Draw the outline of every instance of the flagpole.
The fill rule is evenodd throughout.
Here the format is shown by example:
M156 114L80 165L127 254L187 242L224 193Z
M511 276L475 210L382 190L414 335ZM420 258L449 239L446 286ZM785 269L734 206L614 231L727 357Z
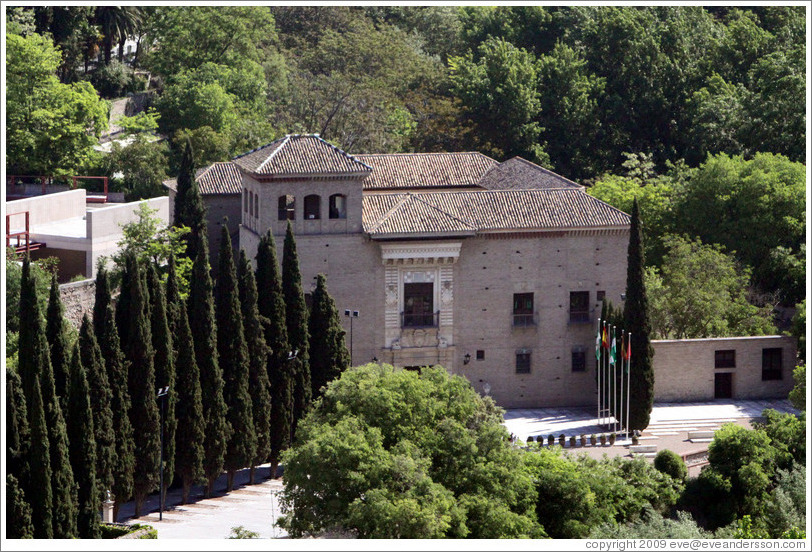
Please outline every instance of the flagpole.
M615 433L617 430L617 413L618 409L617 384L617 377L616 370L617 372L616 330L616 326L612 326L612 339L610 343L612 364L612 380L613 388L612 397L613 401L612 403L613 423L612 428Z
M600 346L601 324L601 320L599 317L598 322L598 327L597 332L598 336L596 340L596 364L598 399L598 407L597 411L598 423L600 426L601 404L601 395L600 360Z
M603 395L602 404L602 415L601 426L606 423L608 423L607 415L608 393L607 389L608 379L608 352L605 345L607 327L608 325L606 321L603 322L602 341L602 353L604 357L602 369L603 371L603 382L602 391Z
M621 366L620 389L620 428L622 432L625 428L623 421L623 408L624 386L624 372L623 368L625 360L625 340L625 328L621 334Z
M630 394L631 388L630 384L631 380L630 364L631 352L631 331L628 335L627 368L628 373L627 374L628 385L627 394L626 408L627 428L627 438L629 438L630 431L629 424L629 414Z

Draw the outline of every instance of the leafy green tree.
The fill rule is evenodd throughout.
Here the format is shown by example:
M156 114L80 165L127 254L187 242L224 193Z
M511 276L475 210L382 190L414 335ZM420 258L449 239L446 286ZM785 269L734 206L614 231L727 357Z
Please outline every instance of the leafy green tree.
M111 392L112 425L115 438L115 450L113 470L114 519L117 519L119 508L132 496L134 469L134 444L133 428L129 416L131 401L128 386L128 363L121 349L113 308L109 301L109 288L106 278L101 284L97 278L97 295L102 284L101 297L108 297L104 311L94 315L94 323L98 328L98 341L105 363L107 377Z
M789 394L789 398L794 407L805 412L806 408L806 387L805 364L797 365L793 372L793 377L795 384Z
M794 463L805 464L806 460L806 439L805 414L799 416L789 413L780 413L772 409L765 409L762 413L763 421L759 421L754 424L755 429L763 430L770 439L770 444L773 449L775 458L775 465L780 469L790 469Z
M658 470L670 476L676 480L683 481L687 476L687 468L681 457L671 450L665 449L658 452L654 460L654 467Z
M461 99L469 117L475 122L478 150L501 160L518 155L542 164L550 165L550 159L539 142L542 129L536 121L541 109L537 85L537 74L536 61L532 54L505 41L490 38L479 46L476 59L472 54L449 58L451 87L455 95Z
M218 329L216 323L212 281L209 272L208 249L207 240L203 240L194 261L188 304L188 313L194 346L196 363L199 370L205 428L204 448L205 452L204 465L205 476L207 480L206 497L211 495L214 483L222 471L231 428L226 417L227 406L224 400L223 390L224 386L223 372L219 364L217 341Z
M302 417L309 406L311 401L311 383L309 349L308 320L308 314L303 291L294 235L290 221L288 221L283 250L282 269L282 290L285 303L285 308L288 343L296 355L292 362L294 379L293 388L293 412L291 432L291 443L293 441L298 420Z
M501 419L501 412L490 399L482 399L464 378L449 375L443 367L425 368L421 373L399 370L387 365L371 364L345 371L340 379L333 381L300 424L296 443L285 455L285 488L282 499L288 514L279 522L294 536L313 534L333 526L352 531L363 537L463 537L476 538L535 537L544 535L533 514L536 499L531 477L522 469L523 453L510 447Z
M624 308L624 327L627 333L631 333L632 365L629 388L629 430L644 430L648 425L653 404L654 384L653 359L654 353L650 343L651 326L644 273L645 263L643 237L638 204L635 198L632 209L627 266L626 297Z
M107 490L112 489L114 480L114 467L116 463L116 438L113 427L112 394L103 357L91 322L86 313L82 321L79 342L82 366L86 369L86 375L90 398L90 405L93 417L93 424L95 447L95 479L98 489L98 498L100 504L105 498Z
M175 414L177 399L177 391L175 383L175 367L174 360L175 352L174 339L168 322L167 307L163 286L159 279L157 271L154 265L150 265L148 271L148 284L151 309L151 327L154 353L155 383L157 389L168 388L166 396L160 400L164 401L163 407L163 421L161 429L163 433L163 449L164 475L161 501L165 499L166 491L171 484L174 473L175 445L175 433L177 425Z
M709 245L675 236L668 236L663 240L668 250L660 271L649 269L646 273L646 284L657 290L650 303L650 317L654 335L662 339L674 338L678 339L771 334L776 331L772 321L772 306L757 307L748 301L748 289L750 278L750 269L740 266L732 256L726 255L718 245Z
M149 316L149 299L142 275L142 268L134 253L130 252L125 257L127 272L129 276L129 300L128 309L125 315L129 320L129 332L124 341L124 353L129 362L128 379L128 387L131 401L129 416L133 429L135 447L134 452L133 491L136 517L140 516L143 503L149 493L153 491L158 482L159 440L159 418L156 396L155 375L153 358L154 354Z
M143 138L137 138L126 146L114 141L110 153L106 160L106 171L110 177L117 173L121 172L120 185L124 192L126 201L135 201L141 199L146 199L165 195L166 191L161 183L167 179L168 161L168 148L165 142L148 140Z
M83 81L68 85L60 83L56 76L61 56L50 39L35 33L31 33L24 37L13 34L6 34L6 119L9 130L6 137L7 165L9 173L51 175L76 173L86 166L94 156L93 146L97 144L102 131L107 128L108 108L88 82Z
M254 484L255 467L267 461L271 453L270 436L271 396L267 368L272 352L265 342L264 327L269 322L260 316L257 305L258 295L254 273L244 249L241 249L237 269L237 275L242 319L244 323L245 337L248 354L249 370L249 380L248 387L252 403L252 417L256 444L250 472L250 482Z
M797 339L798 353L798 357L801 361L805 361L806 351L806 299L795 306L795 313L793 316L791 325L790 334Z
M632 539L637 538L664 539L704 539L713 538L713 534L702 529L694 520L689 513L681 511L676 512L676 519L668 518L655 511L646 513L641 519L629 524L621 525L610 523L601 525L593 529L589 537L594 538Z
M282 280L280 276L274 237L270 230L260 238L256 258L256 278L258 288L264 291L258 298L258 312L267 322L264 326L266 343L272 351L268 357L267 369L271 392L271 415L270 419L271 445L271 475L275 478L281 454L290 444L290 438L293 413L293 375L288 357L290 348L286 323L286 307L282 289Z
M64 317L64 309L61 299L57 282L56 274L52 274L51 284L48 307L46 315L46 331L47 341L50 346L50 355L57 395L60 401L60 405L64 411L66 406L70 367L70 348L68 335Z
M32 521L34 528L34 538L54 538L53 521L53 496L52 481L53 477L50 461L50 448L43 403L39 383L39 376L35 375L30 394L30 406L29 413L31 433L31 445L28 451L28 471L30 479L26 487L31 503L37 507L32 507Z
M309 327L311 362L311 375L312 395L314 399L319 397L321 388L337 377L350 366L350 358L344 340L345 333L342 328L337 308L327 289L326 278L323 274L318 274L316 288L312 296L312 307L309 314Z
M94 421L90 401L90 391L81 359L79 344L75 345L73 352L70 373L70 384L67 417L68 421L67 428L70 445L70 459L78 490L77 536L81 538L96 538L100 537L99 520L100 500L96 478L97 463Z
M16 477L8 472L6 480L7 537L11 539L27 539L34 538L34 528L32 524L32 508L26 500L25 494Z
M216 327L229 329L218 333L218 354L225 381L223 395L227 410L226 419L231 429L225 456L224 466L228 473L227 491L232 491L234 476L237 470L251 465L255 454L256 438L252 413L253 404L249 389L249 363L248 352L243 329L243 319L240 304L238 285L230 236L226 217L221 227L221 239L218 276L215 288Z
M803 464L794 464L791 470L779 470L776 485L771 494L764 516L767 528L772 538L788 538L785 534L793 530L802 530L806 525L806 470Z
M204 457L205 421L201 393L200 374L196 363L194 346L185 304L181 302L178 307L176 334L179 342L186 345L179 347L176 362L176 378L178 390L178 402L176 407L177 429L175 434L176 452L175 469L182 484L182 504L188 503L190 490L193 483L204 479L203 461Z

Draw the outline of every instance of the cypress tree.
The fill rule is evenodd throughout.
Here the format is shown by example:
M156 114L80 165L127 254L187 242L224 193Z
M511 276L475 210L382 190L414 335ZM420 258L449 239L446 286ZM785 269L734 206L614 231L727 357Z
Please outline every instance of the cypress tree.
M69 452L64 418L56 391L44 321L40 313L35 284L30 269L30 260L27 256L23 263L20 296L19 368L26 404L33 404L34 395L38 393L44 418L44 425L47 436L46 447L50 455L48 470L50 477L51 501L48 506L49 516L52 526L50 534L55 538L70 538L74 536L76 519L74 481L69 459ZM36 454L34 450L34 412L29 410L29 426L32 432L32 454ZM42 519L35 516L35 524ZM29 469L35 469L29 460ZM34 493L33 487L25 487ZM41 443L37 451L42 451ZM35 498L32 493L32 505Z
M170 335L178 337L179 319L179 311L180 307L183 303L177 279L177 275L176 262L174 254L170 254L168 262L168 266L166 286L166 314ZM176 360L179 350L184 344L179 343L177 339L173 339L173 347Z
M216 320L218 328L229 328L218 333L218 355L224 378L224 398L227 409L227 419L231 429L225 457L224 466L228 473L227 491L231 491L236 470L250 466L254 457L256 442L252 412L252 400L249 391L249 370L248 353L243 331L243 326L236 273L231 243L227 227L227 217L221 227L221 236L218 277L215 289Z
M176 409L177 429L175 436L176 452L175 468L183 487L182 503L187 504L192 483L203 479L205 475L203 468L205 428L199 371L196 362L194 345L185 306L182 302L178 307L177 324L177 332L178 342L186 345L179 347L176 365L176 374L178 394L178 401Z
M124 265L121 269L121 275L120 292L116 302L115 311L115 320L122 351L126 350L130 341L131 290L133 285L132 280L133 276L130 271L131 269L128 260L130 253L124 256Z
M85 313L82 322L79 339L81 362L85 370L90 394L90 403L93 420L94 436L96 449L95 454L96 460L95 473L98 501L103 501L107 490L113 487L113 477L116 449L116 438L113 428L112 395L102 354L94 332L93 325Z
M163 288L154 265L150 265L148 281L150 289L152 338L155 355L154 360L156 384L157 388L168 387L167 395L160 400L164 401L163 408L163 449L164 472L163 487L161 491L161 499L163 503L168 488L171 484L174 476L175 440L176 423L175 412L177 397L177 391L175 381L174 342L168 321L167 309Z
M249 388L252 404L252 415L256 440L255 452L250 469L250 484L255 483L255 467L267 461L271 451L270 444L270 424L271 404L270 387L267 368L271 351L267 345L263 333L263 320L259 314L257 303L257 290L255 276L244 249L241 248L238 267L239 294L249 361Z
M7 515L6 520L7 534L7 538L12 539L29 539L34 538L34 528L32 522L32 509L26 500L25 494L16 477L10 473L7 474L6 498L6 509Z
M256 258L257 264L256 277L258 289L264 290L258 299L258 309L260 314L267 322L265 329L266 344L270 347L271 351L267 368L271 392L271 408L270 429L271 451L271 476L275 478L281 453L289 447L293 408L293 379L288 358L289 347L287 334L285 305L277 260L275 242L270 230L260 239Z
M50 290L46 318L46 331L47 341L50 347L50 355L51 363L54 374L55 390L60 402L61 409L65 410L70 366L70 354L64 316L64 309L59 292L56 274L53 273Z
M293 441L297 423L309 406L311 399L311 380L309 358L308 314L301 281L298 258L292 227L289 220L283 250L282 273L282 286L286 309L286 321L289 345L294 352L298 351L292 363L294 378L293 394L294 400L291 434L291 441Z
M125 354L129 362L128 386L131 400L129 416L135 438L134 457L133 493L135 501L135 516L139 518L144 500L148 494L154 490L158 481L159 455L159 419L157 406L151 330L148 315L148 299L138 262L134 253L127 253L126 258L127 271L130 275L128 324L130 329L129 339L125 343Z
M116 520L120 506L132 496L134 467L134 442L133 429L128 415L131 403L128 386L128 363L121 350L117 329L114 320L113 306L108 302L106 309L99 318L94 318L94 322L99 324L99 343L105 363L106 372L111 392L111 405L113 430L115 437L115 449L113 470L114 520Z
M29 491L30 501L32 505L32 520L35 538L53 538L53 495L51 481L53 477L50 464L50 452L49 441L42 398L36 375L35 382L32 386L29 414L30 418L31 442L28 461L30 481L26 487Z
M226 408L223 395L224 383L217 352L217 330L215 318L212 281L209 272L208 247L204 240L194 262L188 302L188 314L194 345L196 361L200 373L200 377L205 426L204 448L205 452L204 466L205 476L207 480L205 497L211 496L215 481L222 472L230 430L226 416Z
M643 244L643 234L637 201L635 198L632 210L628 257L626 297L623 314L626 332L631 332L631 346L632 350L630 378L629 421L631 430L644 430L648 425L653 404L654 392L653 351L650 340L651 327L648 311L648 304L644 280L644 270L645 266Z
M68 401L68 433L71 444L70 451L71 464L78 487L78 502L77 533L80 538L100 538L99 519L100 500L96 480L96 443L94 437L95 432L89 394L90 392L84 368L82 364L80 351L78 343L74 349L71 367Z
M320 394L321 388L337 377L350 366L349 354L344 341L344 332L341 325L338 311L333 300L327 289L326 277L321 273L317 277L317 285L312 297L312 308L309 316L310 360L312 396L315 400Z
M104 263L99 263L97 270L95 286L95 296L93 310L93 317L94 333L99 341L104 331L104 329L101 324L108 306L112 303L109 276Z
M206 214L206 209L195 178L194 157L191 142L187 139L177 178L177 191L175 196L173 225L177 227L184 226L189 227L191 231L186 238L187 247L186 254L190 259L196 259L202 241L207 241Z
M22 391L20 379L17 373L6 367L6 457L7 473L14 476L19 483L24 486L28 479L27 460L28 451L30 444L30 435L28 413L25 397Z

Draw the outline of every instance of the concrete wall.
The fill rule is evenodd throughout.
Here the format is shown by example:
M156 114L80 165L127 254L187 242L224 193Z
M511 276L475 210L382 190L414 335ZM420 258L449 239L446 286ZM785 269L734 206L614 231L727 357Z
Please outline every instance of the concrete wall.
M95 301L95 279L88 279L82 281L63 284L59 286L60 296L65 309L65 317L78 329L81 325L82 318L86 313L92 320L93 308Z
M714 383L716 373L732 373L732 394L734 399L785 398L793 386L792 374L796 360L797 344L794 338L783 336L744 337L651 341L654 349L655 400L664 402L701 401L713 400L715 392ZM762 381L762 349L783 348L782 359L782 379ZM735 368L715 368L715 354L716 350L735 350Z
M91 278L95 278L96 264L100 256L109 256L118 251L118 243L123 237L122 227L127 224L138 220L137 210L142 202L131 202L87 211L86 223L87 231L86 235L90 243L90 250L86 260L85 275ZM169 198L164 196L143 201L151 208L157 209L155 215L159 217L163 224L168 224L169 218Z
M241 220L240 195L205 195L203 199L207 209L207 222L210 262L214 273L217 273L219 258L219 251L221 244L221 228L224 217L228 217L228 226L236 261L239 253L239 228Z
M32 229L37 225L71 218L84 216L86 208L86 193L84 189L79 189L51 194L43 195L6 202L6 215L29 211L29 223ZM25 218L22 214L11 218L11 229L19 229L24 228Z

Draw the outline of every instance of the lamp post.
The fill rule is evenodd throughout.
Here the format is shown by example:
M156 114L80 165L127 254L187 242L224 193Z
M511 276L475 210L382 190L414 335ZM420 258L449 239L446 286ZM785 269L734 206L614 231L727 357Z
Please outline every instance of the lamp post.
M159 521L162 521L162 513L164 505L164 487L163 483L164 477L164 462L163 458L164 450L164 412L166 399L169 387L165 386L157 390L157 398L160 399L161 404L160 417L161 428L160 433L160 476L159 499Z
M359 311L349 309L345 309L344 315L350 319L350 364L352 367L353 361L352 363L353 353L353 319L359 317Z

